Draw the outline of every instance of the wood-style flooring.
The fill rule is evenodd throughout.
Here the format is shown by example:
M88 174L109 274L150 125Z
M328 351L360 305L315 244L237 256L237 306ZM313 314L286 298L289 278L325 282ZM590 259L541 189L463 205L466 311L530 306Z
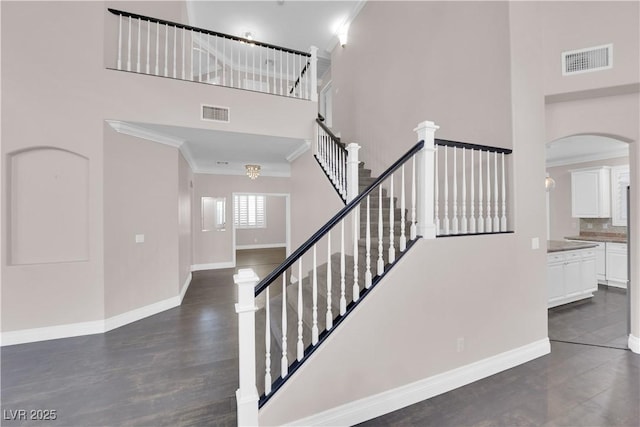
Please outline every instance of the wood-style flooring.
M236 293L232 277L237 269L196 272L182 306L103 334L4 347L0 350L1 362L1 405L3 418L7 418L9 410L56 409L57 419L49 422L1 420L3 426L25 425L52 426L236 426L235 391L238 387ZM365 423L371 425L422 426L516 426L561 425L640 426L640 356L622 350L552 342L552 354L469 385ZM237 253L237 268L249 267L268 272L283 259L282 249L279 256L274 253Z

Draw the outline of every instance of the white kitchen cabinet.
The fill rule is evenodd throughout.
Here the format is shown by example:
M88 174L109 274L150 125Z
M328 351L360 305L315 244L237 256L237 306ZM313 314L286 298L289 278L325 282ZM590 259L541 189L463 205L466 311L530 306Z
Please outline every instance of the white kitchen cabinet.
M627 226L627 187L630 182L630 178L629 165L613 166L611 172L611 217L613 226Z
M617 287L626 288L628 279L627 262L627 244L623 243L608 243L606 245L606 255L607 285Z
M597 245L593 250L594 250L596 256L595 260L595 264L596 276L598 283L607 284L606 279L606 242L600 242L590 241L590 243ZM578 242L584 243L586 241L578 240L566 239L567 241Z
M607 218L611 216L611 178L610 167L603 166L598 168L592 168L575 170L571 171L572 216L578 218Z
M596 251L592 248L548 253L547 259L548 264L547 273L548 301L549 308L563 304L591 297L593 296L593 292L597 290L596 267Z

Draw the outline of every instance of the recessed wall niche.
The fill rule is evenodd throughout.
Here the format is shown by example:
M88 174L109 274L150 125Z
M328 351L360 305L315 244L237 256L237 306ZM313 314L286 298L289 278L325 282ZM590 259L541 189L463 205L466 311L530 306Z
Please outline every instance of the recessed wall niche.
M9 191L9 234L8 239L9 251L9 263L13 265L87 261L89 256L89 159L76 153L52 147L38 147L12 153L8 157Z

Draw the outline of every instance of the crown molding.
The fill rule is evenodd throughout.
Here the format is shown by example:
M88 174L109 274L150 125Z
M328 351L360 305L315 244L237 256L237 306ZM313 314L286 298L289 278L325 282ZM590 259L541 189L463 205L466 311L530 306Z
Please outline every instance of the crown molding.
M304 140L304 142L301 146L296 149L286 157L286 160L290 163L297 159L299 157L304 153L310 149L311 145L311 141L309 140Z
M107 123L117 132L135 137L144 139L177 148L180 148L186 141L180 138L168 136L167 135L151 131L145 128L126 122L114 120L106 120Z

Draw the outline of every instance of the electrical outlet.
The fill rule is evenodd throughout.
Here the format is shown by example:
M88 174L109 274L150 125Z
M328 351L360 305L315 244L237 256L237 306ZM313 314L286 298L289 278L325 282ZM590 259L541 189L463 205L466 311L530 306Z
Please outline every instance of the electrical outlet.
M539 248L539 238L537 237L535 237L531 239L531 246L532 250L540 249Z
M587 229L593 229L593 224L589 223L587 223Z
M459 352L459 353L464 351L465 342L464 337L459 337L457 340L457 352Z
M602 229L607 229L609 228L609 224L608 223L604 223L602 227L604 228Z
M135 237L135 242L138 243L144 243L145 239L145 235L143 234L136 234Z

